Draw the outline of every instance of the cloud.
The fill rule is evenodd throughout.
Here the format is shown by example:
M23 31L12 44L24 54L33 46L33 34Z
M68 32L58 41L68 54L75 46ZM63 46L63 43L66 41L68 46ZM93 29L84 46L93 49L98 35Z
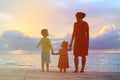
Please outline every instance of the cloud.
M63 36L62 37L67 33L64 33L64 30L69 31L69 26L72 26L67 24L72 22L71 21L67 15L65 15L59 11L61 9L55 4L59 1L55 0L53 0L49 2L48 1L40 0L41 1L37 0L32 1L34 0L25 1L23 0L18 1L18 0L14 1L16 0L7 1L1 0L0 2L1 6L0 4L1 9L0 7L1 12L6 13L10 15L13 15L12 19L11 19L7 22L6 22L2 25L6 27L6 28L1 30L3 33L6 30L16 30L26 34L33 37L33 36L35 37L39 37L40 33L40 30L43 28L48 28L50 33L53 34L58 37L61 36L59 37ZM61 31L57 29L60 27L61 27Z
M7 30L9 31L5 31L0 37L0 46L1 44L0 49L1 52L7 51L5 52L9 51L9 53L17 54L18 52L18 54L21 53L33 52L38 51L39 51L39 53L41 48L36 48L37 43L39 42L40 38L36 38L25 35L25 34L18 31L12 30ZM59 50L61 46L61 42L65 39L61 38L55 38L54 36L50 35L50 38L52 42L54 49L55 50Z
M102 32L103 33L100 33L97 37L90 40L90 49L120 49L120 45L119 47L120 43L120 26L116 26L112 24L108 25L107 25L103 27Z
M8 52L10 54L27 54L27 52L23 50L13 50Z
M25 35L24 34L17 31L9 30L10 31L6 31L1 35L0 39L1 37L0 42L1 45L0 50L4 50L2 51L6 50L4 51L13 50L27 50L32 51L33 50L37 50L36 47L35 47L38 40L38 39L35 38L35 39Z
M49 2L46 3L46 0L42 1L38 0L34 1L30 0L31 1L18 0L14 0L8 1L0 0L1 7L0 10L1 11L0 16L0 20L2 24L1 26L0 24L0 29L2 26L1 32L3 33L0 38L0 45L1 43L0 49L1 51L12 50L23 50L27 51L34 50L32 51L39 50L35 46L39 40L39 38L37 38L30 37L30 35L35 36L37 35L37 37L40 35L40 30L43 28L47 28L49 29L49 33L55 36L56 37L52 38L54 48L57 50L61 47L61 41L65 39L69 41L72 32L73 26L74 21L75 23L75 16L74 16L77 11L81 11L86 12L87 15L85 19L86 20L88 21L90 28L90 34L95 35L95 34L100 35L90 41L90 48L93 49L106 49L119 48L119 36L120 32L115 30L111 30L115 27L109 27L114 25L105 25L107 24L113 24L118 25L120 20L119 14L120 12L119 8L120 8L119 4L119 0L114 1L114 0L109 1L107 0L103 1L98 1L86 2L78 0L79 1L71 0L72 1L66 0L60 0L62 1L57 0L53 0ZM102 29L101 28L104 24L105 26ZM97 32L101 29L101 31L100 33ZM11 18L11 15L13 15L11 20ZM9 30L10 31L5 31L5 30ZM4 30L2 29L6 27ZM28 36L25 35L27 34Z
M117 28L115 24L111 24L107 25L103 26L103 27L100 31L99 35L97 36L101 36L112 32L117 30Z
M30 53L38 52L38 50L40 54L40 48L36 48L37 43L39 42L40 38L37 38L31 37L27 35L25 35L25 34L18 31L12 30L7 30L9 31L5 31L0 37L0 52L4 52L4 51L8 52L7 51L12 54ZM90 45L89 49L120 49L120 26L118 25L112 24L107 25L103 26L103 27L99 33L99 35L97 37L90 39ZM67 33L64 37L60 38L56 38L55 36L51 35L50 34L50 39L51 39L54 50L57 51L61 48L61 42L64 40L68 40L70 42L71 37L71 33Z
M59 11L60 13L65 15L70 21L66 24L68 24L70 25L68 26L72 26L75 20L75 16L74 16L77 11L82 11L86 13L87 15L85 19L88 23L90 27L90 37L95 37L97 32L102 28L102 26L106 25L107 24L119 24L120 18L119 16L120 10L119 11L120 5L115 5L119 3L120 3L120 1L119 0L113 1L115 0L108 1L110 0L102 0L98 1L100 0L86 1L88 2L84 1L80 1L80 0L78 1L61 1L57 2L61 4L59 4L60 8L59 6ZM70 29L69 32L71 32ZM72 23L70 24L68 23Z
M3 13L0 13L0 19L7 19L11 18L11 16L7 14Z
M103 25L108 24L115 23L113 24L118 24L120 20L119 14L120 12L119 7L120 9L120 4L119 6L120 1L119 0L113 1L115 0L89 0L91 1L83 0L85 1L79 0L70 0L72 1L66 0L53 0L49 1L45 0L10 0L4 1L6 0L0 0L0 9L1 13L4 13L8 15L12 15L12 19L11 19L7 22L3 23L1 27L3 26L6 27L2 32L3 32L6 30L16 30L26 34L33 37L39 37L40 31L43 28L48 28L50 33L51 34L56 36L57 37L63 37L66 35L64 34L71 33L72 31L72 27L75 21L75 15L77 11L82 11L86 13L87 15L85 19L86 20L87 20L90 26L90 35L93 36L100 30ZM60 30L58 29L59 27L60 29Z
M4 28L5 27L5 23L10 22L8 21L12 19L12 16L8 14L4 13L1 13L0 11L0 28Z

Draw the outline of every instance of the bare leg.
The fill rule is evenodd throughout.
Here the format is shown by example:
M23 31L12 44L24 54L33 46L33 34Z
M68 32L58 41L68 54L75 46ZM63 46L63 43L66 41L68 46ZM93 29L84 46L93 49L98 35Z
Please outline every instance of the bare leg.
M62 72L62 68L60 68L60 72Z
M42 72L44 72L44 62L42 65Z
M46 64L47 72L49 72L49 63Z
M64 68L64 72L66 72L66 68Z
M74 72L78 72L78 67L79 63L78 56L74 56L74 60L75 70Z
M83 74L85 66L86 62L86 56L82 56L82 67L80 72L82 72Z

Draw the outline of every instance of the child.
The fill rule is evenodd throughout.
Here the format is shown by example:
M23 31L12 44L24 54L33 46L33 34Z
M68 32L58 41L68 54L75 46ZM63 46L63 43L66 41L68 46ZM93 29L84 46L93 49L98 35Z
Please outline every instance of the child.
M44 37L42 38L41 39L37 45L36 47L39 47L41 45L42 46L41 57L42 68L42 72L44 72L44 64L46 63L47 72L49 72L49 68L50 58L50 50L51 50L53 54L53 48L51 44L51 42L49 38L46 38L50 35L49 34L47 29L42 29L41 32L42 36Z
M59 55L58 54L60 55L58 65L58 67L60 70L61 73L64 69L64 72L66 72L66 68L69 68L68 53L68 41L63 41L61 47L62 47L57 54L54 53L54 55Z

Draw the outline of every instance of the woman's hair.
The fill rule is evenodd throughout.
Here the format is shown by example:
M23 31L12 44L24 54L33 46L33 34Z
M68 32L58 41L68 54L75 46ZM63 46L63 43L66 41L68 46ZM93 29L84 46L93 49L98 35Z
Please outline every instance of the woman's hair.
M61 46L63 47L61 48L66 48L67 50L68 46L68 41L65 40L63 41Z
M86 15L85 13L81 12L77 12L76 15L77 18L83 19Z

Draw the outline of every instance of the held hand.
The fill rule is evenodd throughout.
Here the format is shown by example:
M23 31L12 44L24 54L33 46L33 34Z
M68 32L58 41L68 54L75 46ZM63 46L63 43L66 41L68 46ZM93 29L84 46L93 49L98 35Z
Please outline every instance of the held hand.
M70 43L69 48L68 50L71 51L72 47L72 43L71 45Z
M54 55L54 52L52 50L52 55Z
M70 51L71 51L71 48L67 49Z
M71 43L69 46L69 49L71 49L72 45Z
M53 55L54 55L53 51L52 54Z

